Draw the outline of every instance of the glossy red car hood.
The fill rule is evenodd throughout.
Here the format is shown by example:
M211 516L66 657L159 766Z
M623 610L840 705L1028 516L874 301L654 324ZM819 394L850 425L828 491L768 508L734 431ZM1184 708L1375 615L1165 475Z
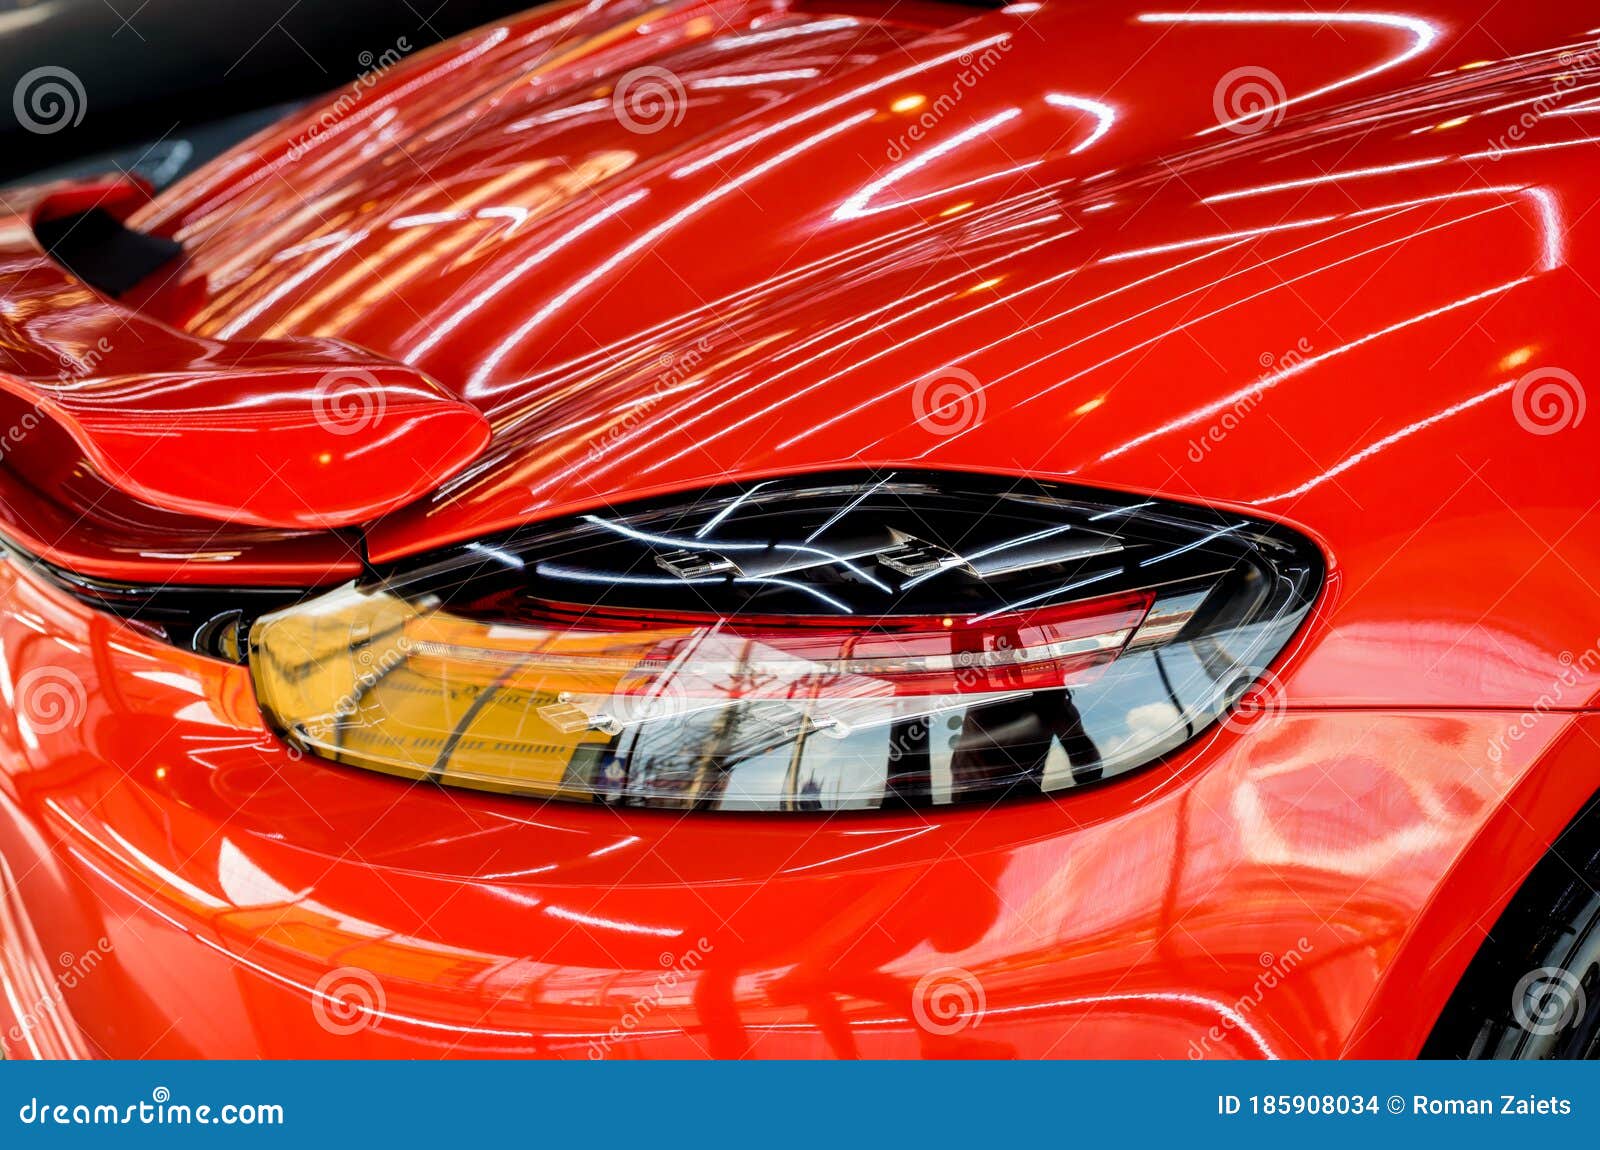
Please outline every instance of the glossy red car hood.
M1594 444L1572 373L1595 361L1596 147L1587 137L1600 118L1600 53L1583 6L1412 2L1396 10L1044 2L987 12L954 5L562 4L386 68L251 142L133 219L186 243L182 271L134 300L148 314L212 339L337 337L421 370L489 418L494 438L479 459L417 503L368 526L371 555L384 560L572 508L747 476L847 466L971 469L1034 474L1235 506L1300 524L1370 607L1336 619L1361 651L1392 645L1395 613L1449 585L1450 626L1417 614L1402 642L1437 647L1458 675L1414 697L1521 697L1546 675L1551 628L1590 641L1600 628L1593 606L1509 623L1491 672L1458 635L1505 605L1506 587L1556 540L1594 549L1597 538L1548 475L1584 473ZM1585 598L1572 576L1551 570L1521 588L1537 600Z
M1473 3L1414 5L1401 12L1245 13L1206 7L1050 3L985 13L959 7L696 5L655 8L619 3L557 9L406 62L246 147L146 213L145 224L180 235L192 253L183 273L140 301L149 312L215 338L336 336L421 368L492 419L495 443L479 462L418 508L376 526L373 551L385 556L506 526L555 509L725 478L850 463L1002 468L1258 505L1320 483L1352 448L1491 391L1501 349L1457 340L1484 314L1539 313L1539 343L1582 337L1561 328L1576 224L1594 166L1588 149L1491 156L1512 118L1485 110L1542 92L1585 46L1583 21L1540 7L1485 28ZM1286 393L1224 452L1204 443L1209 426L1263 386ZM1543 128L1542 145L1585 137L1588 119ZM1304 449L1259 446L1266 430Z

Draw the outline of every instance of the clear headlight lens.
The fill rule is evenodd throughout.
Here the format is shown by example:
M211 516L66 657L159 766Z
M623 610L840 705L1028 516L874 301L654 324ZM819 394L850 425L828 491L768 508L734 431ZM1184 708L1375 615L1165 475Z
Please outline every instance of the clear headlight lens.
M970 476L901 474L880 480L833 475L741 485L549 523L433 557L261 618L250 631L250 664L263 710L293 744L344 764L497 791L648 806L812 810L953 801L1056 790L1123 774L1185 743L1231 706L1281 650L1309 610L1323 578L1316 548L1289 530L1230 514L1102 492Z

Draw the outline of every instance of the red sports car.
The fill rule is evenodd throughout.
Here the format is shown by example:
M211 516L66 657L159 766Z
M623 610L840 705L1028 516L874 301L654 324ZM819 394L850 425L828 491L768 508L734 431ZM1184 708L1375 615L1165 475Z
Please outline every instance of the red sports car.
M596 0L557 3L418 54L384 53L366 76L156 197L126 178L8 192L0 235L0 1041L10 1057L1388 1057L1581 1057L1600 1048L1600 451L1584 388L1600 353L1600 19L1589 4L1405 0L1401 7L905 0Z

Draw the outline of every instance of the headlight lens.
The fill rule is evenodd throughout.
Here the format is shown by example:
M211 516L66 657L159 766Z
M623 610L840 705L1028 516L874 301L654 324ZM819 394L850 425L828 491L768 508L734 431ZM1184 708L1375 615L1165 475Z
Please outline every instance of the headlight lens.
M250 664L263 710L293 744L340 762L410 777L501 791L646 806L813 810L938 803L1062 789L1126 773L1175 748L1215 721L1260 675L1302 622L1322 582L1319 553L1296 533L1237 515L1095 491L967 476L902 474L879 479L837 475L746 484L544 524L405 567L261 618L250 632Z

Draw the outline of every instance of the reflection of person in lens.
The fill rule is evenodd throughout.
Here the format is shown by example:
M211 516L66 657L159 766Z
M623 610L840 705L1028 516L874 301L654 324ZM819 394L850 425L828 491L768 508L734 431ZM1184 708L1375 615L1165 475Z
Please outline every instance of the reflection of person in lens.
M1058 742L1065 754L1074 784L1097 781L1101 773L1101 755L1086 731L1068 690L1047 691L968 710L956 739L951 762L952 786L958 794L1036 793L1042 789L1046 764L1053 745Z
M841 892L830 887L823 897L795 895L794 918L807 924L807 931L780 930L786 945L767 949L742 920L731 924L745 933L739 945L720 945L712 951L697 984L694 998L707 1041L707 1053L719 1058L742 1058L752 1050L735 987L742 976L788 967L784 974L766 984L767 999L776 1007L801 1007L836 1058L860 1057L851 1015L882 1019L886 1014L910 1022L924 1058L1015 1057L1013 1046L984 1037L980 1013L952 1020L940 1014L939 1003L916 1000L919 977L952 965L939 956L960 954L979 944L996 924L1001 908L997 887L1006 857L1003 853L967 859L948 855L925 868L896 870L893 878L863 876Z
M1019 793L1037 793L1043 786L1046 766L1053 746L1059 742L1074 783L1096 781L1101 775L1101 754L1086 732L1069 690L1035 690L1020 697L968 709L951 744L951 773L954 792L967 795ZM1023 650L1027 643L1015 628L1001 634L972 633L972 641L981 645L971 653ZM1030 684L1020 669L992 667L983 672L983 690L1027 690Z

